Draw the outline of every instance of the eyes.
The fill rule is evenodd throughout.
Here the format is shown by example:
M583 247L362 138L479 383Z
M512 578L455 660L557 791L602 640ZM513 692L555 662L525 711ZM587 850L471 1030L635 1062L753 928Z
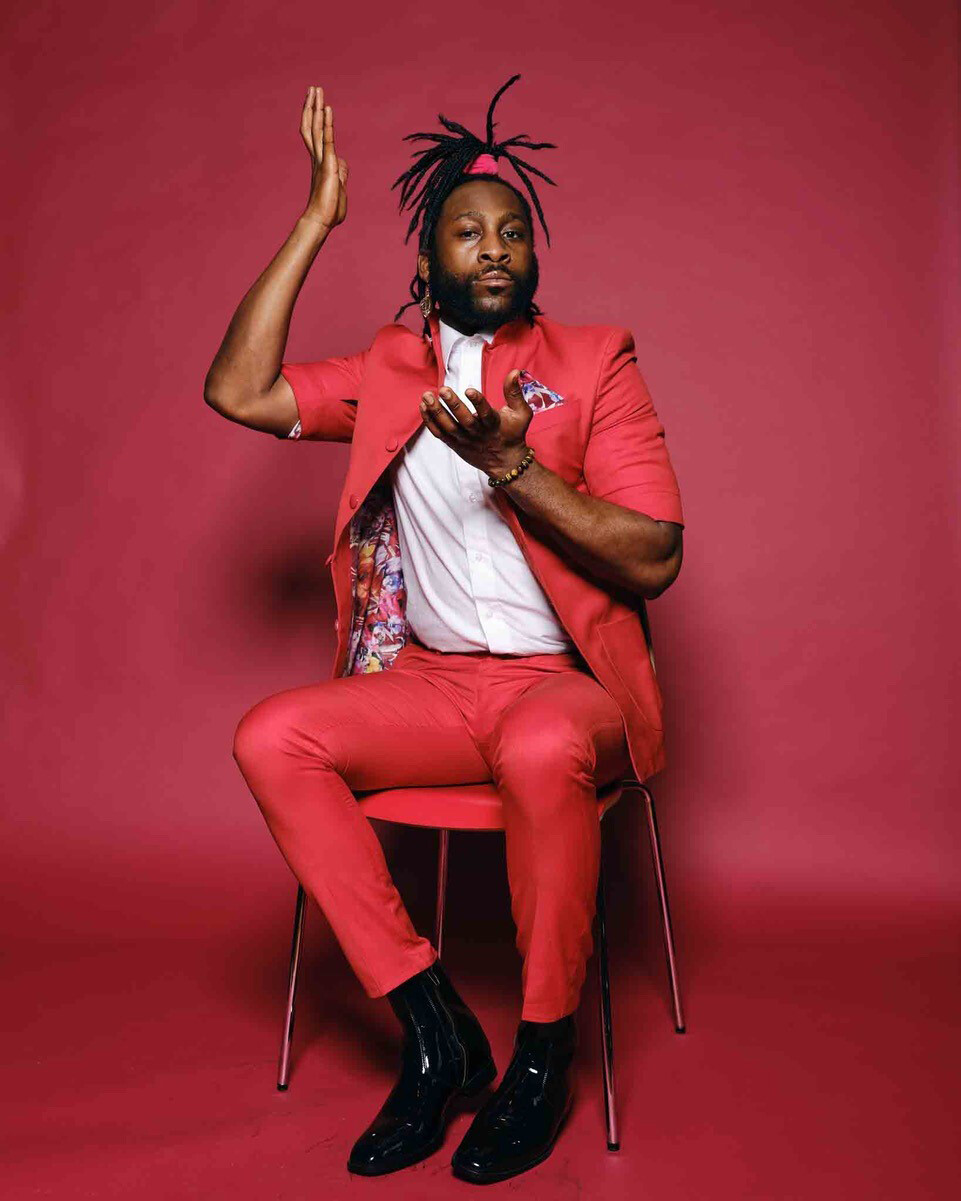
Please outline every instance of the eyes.
M524 236L524 231L517 229L504 230L504 236L514 240L523 240ZM473 236L480 231L467 228L459 231L456 235L457 238Z

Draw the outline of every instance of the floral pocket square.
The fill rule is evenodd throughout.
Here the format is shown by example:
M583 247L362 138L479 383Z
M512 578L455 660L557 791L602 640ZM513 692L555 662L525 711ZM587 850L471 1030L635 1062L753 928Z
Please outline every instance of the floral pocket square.
M539 413L556 407L564 403L564 397L546 386L524 369L519 376L519 381L524 398L533 411L535 416Z

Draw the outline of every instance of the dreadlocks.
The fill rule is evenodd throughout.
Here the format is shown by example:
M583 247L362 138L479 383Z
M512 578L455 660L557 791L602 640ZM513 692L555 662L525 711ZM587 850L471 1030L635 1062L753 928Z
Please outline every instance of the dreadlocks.
M517 195L530 228L533 247L533 222L530 206L525 196L513 185L494 171L469 169L480 156L494 160L501 155L506 157L527 187L550 247L550 235L536 190L526 172L532 172L556 187L556 182L538 168L515 154L508 147L519 146L529 149L556 148L555 143L532 143L526 133L498 142L494 141L493 112L499 96L521 76L516 73L497 90L487 110L486 140L482 140L461 124L438 114L438 119L452 134L420 132L405 135L404 140L430 140L434 146L411 152L418 160L393 182L392 189L403 183L398 210L413 206L413 213L404 241L408 240L422 217L418 247L419 253L429 253L442 206L455 187L467 181L490 180L504 184ZM410 304L419 304L425 295L426 285L415 270L409 289L412 299L400 308L394 316L395 322ZM542 312L532 300L528 317ZM426 174L426 180L415 193L415 188ZM429 322L424 318L425 334L429 329Z

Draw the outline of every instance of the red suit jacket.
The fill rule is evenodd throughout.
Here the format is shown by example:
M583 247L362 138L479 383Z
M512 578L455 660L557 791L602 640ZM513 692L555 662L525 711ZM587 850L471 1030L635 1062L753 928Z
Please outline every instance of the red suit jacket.
M363 352L316 362L283 363L281 369L294 391L304 439L351 442L349 465L337 512L333 550L329 558L336 600L338 641L331 677L387 669L411 633L405 617L406 594L388 468L394 456L423 424L418 405L422 392L442 388L444 377L438 318L430 316L430 339L399 323L384 325ZM504 405L503 380L514 367L528 371L521 384L534 413L525 438L540 462L582 492L683 526L680 494L661 425L637 364L633 336L626 328L600 325L569 325L538 315L532 326L522 317L501 326L482 350L482 393L495 409ZM593 576L536 535L531 518L497 488L493 497L562 623L594 675L619 706L634 768L641 782L666 766L661 704L644 598Z

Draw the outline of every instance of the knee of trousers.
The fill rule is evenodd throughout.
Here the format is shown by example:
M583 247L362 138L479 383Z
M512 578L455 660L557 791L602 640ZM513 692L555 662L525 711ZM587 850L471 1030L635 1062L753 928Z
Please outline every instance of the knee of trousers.
M293 755L301 754L308 750L296 719L296 713L282 693L264 699L256 704L243 715L235 730L231 752L240 767L262 765L273 759L285 759ZM311 736L309 750L313 760L322 764L326 757L322 741Z
M594 749L588 732L569 720L562 720L548 728L504 725L499 732L491 759L491 770L494 783L510 803L540 810L561 799L564 784L571 778L583 783L592 781L595 762Z

